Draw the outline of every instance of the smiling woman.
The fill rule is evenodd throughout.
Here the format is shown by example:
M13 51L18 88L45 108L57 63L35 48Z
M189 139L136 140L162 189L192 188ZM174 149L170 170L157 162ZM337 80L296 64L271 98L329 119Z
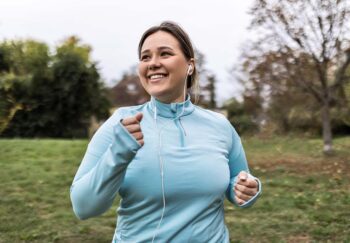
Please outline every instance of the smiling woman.
M95 134L89 144L85 155L71 186L71 199L75 213L81 220L102 214L110 207L118 192L122 199L119 204L117 226L112 242L229 242L229 233L224 221L224 196L232 203L240 207L246 207L253 204L261 192L261 182L250 174L245 155L239 136L226 118L222 115L196 106L191 101L188 91L196 82L197 77L193 47L187 34L176 23L164 22L160 25L148 29L141 38L139 45L139 75L142 85L151 96L151 100L143 105L119 108Z
M139 56L140 60L139 69L139 74L141 82L146 91L152 96L165 103L179 102L184 100L184 89L186 86L187 77L189 77L189 84L187 88L191 87L193 79L191 78L196 76L192 67L194 67L194 55L193 51L185 56L185 52L182 51L181 46L177 39L171 34L165 31L153 29L145 34L141 40L139 50Z
M175 38L171 35L165 32L157 32L151 36L145 41L143 50L141 56L141 61L139 65L139 74L142 85L151 96L158 97L159 100L165 103L178 102L182 101L184 93L183 90L185 79L184 80L187 65L190 65L182 53ZM169 43L169 46L164 46L165 43Z

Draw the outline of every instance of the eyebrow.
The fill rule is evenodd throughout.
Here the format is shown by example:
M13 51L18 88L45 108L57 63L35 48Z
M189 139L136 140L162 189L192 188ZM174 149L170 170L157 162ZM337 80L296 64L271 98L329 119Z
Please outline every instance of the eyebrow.
M169 49L173 51L173 50L174 49L169 46L161 46L156 49L160 50ZM141 54L151 51L149 49L145 49L147 50L142 51Z

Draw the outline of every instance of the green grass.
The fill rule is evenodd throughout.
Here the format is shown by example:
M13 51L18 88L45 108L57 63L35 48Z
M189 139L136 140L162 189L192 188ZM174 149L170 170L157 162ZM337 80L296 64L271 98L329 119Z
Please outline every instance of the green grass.
M251 137L243 140L252 173L260 178L263 184L263 195L254 206L248 209L239 209L226 202L226 219L232 242L350 242L350 137L334 139L336 154L330 157L324 157L321 152L322 140L291 137L272 137L267 140ZM115 213L118 199L109 211L102 216L84 221L77 220L72 211L69 196L69 188L86 148L87 140L43 140L1 139L0 144L0 242L110 242L115 228Z
M322 155L322 141L318 139L312 139L292 137L275 137L268 140L253 138L243 139L252 173L260 178L263 184L263 195L254 206L248 209L236 209L226 203L226 220L231 233L231 242L350 242L350 137L334 139L335 155L328 157Z

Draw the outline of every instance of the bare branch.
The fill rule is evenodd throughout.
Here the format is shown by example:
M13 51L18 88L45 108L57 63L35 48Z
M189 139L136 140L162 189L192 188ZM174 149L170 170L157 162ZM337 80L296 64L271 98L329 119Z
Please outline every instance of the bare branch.
M343 64L341 65L336 74L335 81L334 85L331 86L331 89L334 90L342 86L345 81L347 76L345 76L346 71L350 64L350 50L349 48L346 52L346 58Z

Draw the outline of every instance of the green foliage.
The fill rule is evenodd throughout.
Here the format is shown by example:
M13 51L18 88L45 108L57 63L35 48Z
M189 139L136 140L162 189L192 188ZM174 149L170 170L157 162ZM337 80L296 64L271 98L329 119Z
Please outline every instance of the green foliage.
M350 241L349 214L350 197L349 192L350 180L349 176L350 160L350 137L336 138L334 141L335 157L324 157L320 151L322 144L321 139L309 139L294 137L273 137L269 140L248 136L242 138L252 174L260 178L263 184L263 194L255 205L248 209L237 209L225 199L225 220L230 232L231 242L346 242ZM111 242L115 227L116 209L120 198L116 199L111 209L101 216L84 221L79 220L73 215L69 195L69 189L87 145L88 141L84 140L12 139L0 139L0 185L0 242L59 242L70 243L83 242L96 243Z
M306 133L310 134L317 135L321 134L321 123L320 106L311 96L300 91L294 87L286 85L286 89L282 92L278 92L271 94L269 106L265 109L270 123L276 124L275 132L284 134L292 132L297 132Z
M106 91L101 81L96 64L90 60L91 47L81 44L79 38L71 37L56 47L55 54L50 54L46 44L30 40L24 41L20 40L6 41L0 44L0 94L1 100L0 105L1 109L0 118L0 136L47 137L81 137L86 135L91 116L95 116L100 119L108 117L109 104L106 97Z
M234 99L230 99L224 106L224 107L227 111L227 115L228 119L230 122L235 128L239 134L247 133L249 132L250 133L254 132L258 130L258 125L257 121L254 121L254 119L252 115L246 107L244 103L241 103Z

